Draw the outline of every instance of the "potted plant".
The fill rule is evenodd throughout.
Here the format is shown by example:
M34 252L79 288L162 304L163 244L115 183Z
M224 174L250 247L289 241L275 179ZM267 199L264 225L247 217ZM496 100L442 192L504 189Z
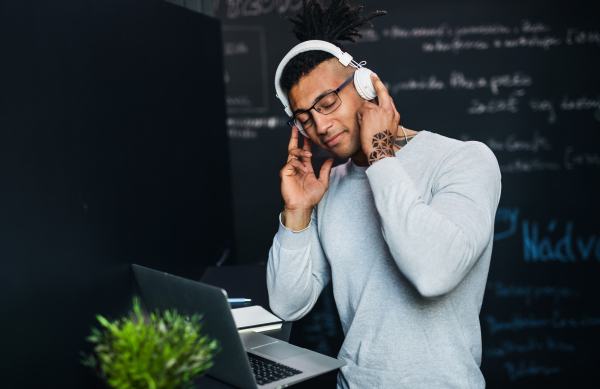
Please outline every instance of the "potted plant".
M212 359L218 351L218 343L201 334L201 315L196 314L190 317L184 317L175 312L166 311L161 315L158 311L150 314L150 320L144 319L138 298L134 298L132 313L127 317L111 322L98 314L97 318L103 329L92 328L92 334L85 339L95 344L94 353L90 355L83 354L83 364L92 368L110 386L117 389L135 389L139 388L152 389L176 389L189 387L195 379L203 375L213 364Z

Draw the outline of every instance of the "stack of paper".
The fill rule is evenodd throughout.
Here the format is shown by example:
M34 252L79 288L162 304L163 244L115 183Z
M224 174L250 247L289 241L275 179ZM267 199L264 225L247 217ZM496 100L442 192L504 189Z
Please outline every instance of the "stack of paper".
M249 307L236 308L231 310L236 326L239 332L247 331L260 332L272 330L281 328L283 321L260 306L251 306Z

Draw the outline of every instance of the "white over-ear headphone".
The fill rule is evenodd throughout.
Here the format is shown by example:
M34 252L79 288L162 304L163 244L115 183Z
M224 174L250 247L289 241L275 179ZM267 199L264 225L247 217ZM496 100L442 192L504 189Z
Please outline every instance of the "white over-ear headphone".
M293 114L289 106L289 102L287 98L287 93L280 88L280 80L283 70L289 61L296 55L307 51L318 50L327 52L335 56L343 66L351 66L357 69L354 75L354 85L359 95L366 100L373 100L377 95L370 77L372 71L362 66L367 62L356 63L352 56L331 43L320 40L311 40L300 43L290 50L280 63L277 69L275 77L275 87L277 96L282 103L287 114L291 117ZM301 126L297 127L305 137L309 137Z

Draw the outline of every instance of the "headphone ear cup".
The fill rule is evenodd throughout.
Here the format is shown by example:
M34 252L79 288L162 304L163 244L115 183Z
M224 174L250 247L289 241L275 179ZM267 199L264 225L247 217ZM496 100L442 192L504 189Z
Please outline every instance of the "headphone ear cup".
M372 71L366 68L361 68L356 70L354 77L354 81L355 87L359 95L365 100L372 100L377 96L375 88L371 80L370 76Z

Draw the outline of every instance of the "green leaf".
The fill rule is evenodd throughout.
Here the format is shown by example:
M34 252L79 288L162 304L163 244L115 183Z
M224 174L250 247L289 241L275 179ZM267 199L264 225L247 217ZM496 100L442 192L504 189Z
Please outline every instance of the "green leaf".
M202 314L192 314L188 321L175 310L150 313L150 321L145 321L140 306L139 298L133 298L133 311L127 316L111 323L99 314L97 318L103 329L92 328L90 335L85 339L95 344L93 355L87 356L82 353L81 363L91 368L110 385L118 389L168 389L189 387L192 380L206 372L213 364L212 359L219 351L219 345L217 341L209 338L201 333L202 323Z

